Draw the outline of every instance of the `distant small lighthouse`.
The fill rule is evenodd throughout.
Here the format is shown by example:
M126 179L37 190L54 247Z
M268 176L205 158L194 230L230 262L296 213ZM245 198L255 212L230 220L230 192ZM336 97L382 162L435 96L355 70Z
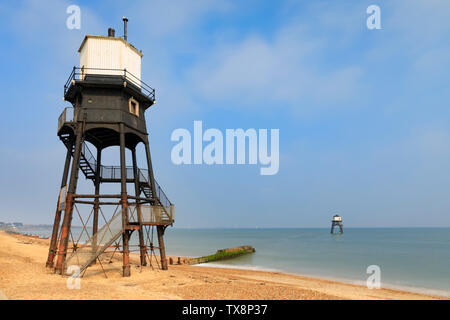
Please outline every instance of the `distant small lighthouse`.
M341 217L338 215L334 215L332 219L331 231L331 235L332 233L333 235L335 226L339 226L340 231L341 235L343 232L343 228L342 217Z

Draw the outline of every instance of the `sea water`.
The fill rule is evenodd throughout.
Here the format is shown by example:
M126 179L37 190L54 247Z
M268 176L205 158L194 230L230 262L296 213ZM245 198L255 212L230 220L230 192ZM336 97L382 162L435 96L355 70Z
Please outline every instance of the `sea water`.
M330 234L330 229L188 229L168 227L165 234L165 240L167 255L196 257L215 253L219 249L245 245L252 245L257 252L236 258L204 265L211 266L277 271L364 284L371 273L367 273L367 268L374 264L381 269L381 286L450 296L450 228L346 228L343 234ZM37 233L48 236L52 230L36 232L29 229L23 233ZM81 232L81 228L73 228L74 239ZM137 244L137 238L134 234L131 242ZM157 246L156 231L153 239Z

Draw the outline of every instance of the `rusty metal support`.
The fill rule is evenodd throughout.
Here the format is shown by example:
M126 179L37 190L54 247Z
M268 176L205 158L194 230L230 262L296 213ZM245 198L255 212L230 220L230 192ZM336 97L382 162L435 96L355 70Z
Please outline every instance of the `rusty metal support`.
M101 154L102 150L101 148L97 148L97 153L95 179L94 183L95 185L95 196L99 196L100 190L100 185L101 171L100 173L101 167ZM97 197L96 197L94 201L93 223L93 229L92 231L94 236L97 233L98 229L98 221L99 201L99 197Z
M50 245L48 259L46 263L46 267L53 268L54 264L54 258L56 254L58 235L61 217L62 210L60 201L61 199L61 193L58 198L55 216ZM67 146L67 150L65 164L62 178L61 183L60 194L63 188L67 185L67 182L70 165L72 155L72 151L73 143L71 143L70 146Z
M98 230L98 225L99 201L99 197L94 198L93 214L92 237L93 241L92 242L92 248L93 252L97 252L97 238L96 234ZM95 195L98 196L100 192L101 164L101 154L102 150L99 146L97 149L96 167L94 184L95 186ZM92 264L96 264L96 260L95 259Z
M157 228L157 234L158 238L159 246L161 261L161 269L164 270L168 270L167 260L166 257L165 250L164 239L163 238L166 226L157 225L159 226L155 227Z
M113 194L97 195L79 194L75 194L74 193L73 198L116 198L120 199L121 198L121 194Z
M74 200L74 203L77 204L83 204L94 205L97 203L94 201L90 201ZM121 203L120 200L116 202L109 202L99 201L98 203L100 209L101 204L102 205L117 205Z
M130 276L129 251L129 241L130 233L126 228L128 225L128 217L127 198L126 179L127 181L126 172L125 149L125 139L124 124L120 122L120 154L121 176L121 193L122 215L122 224L124 232L123 233L123 276L126 277Z
M133 172L134 176L134 180L136 200L136 206L139 226L138 233L139 237L140 253L140 262L141 266L147 266L146 257L146 248L144 239L141 208L139 199L137 198L140 196L139 179L137 163L136 154L136 147L132 151Z
M55 269L56 273L63 274L64 270L63 270L66 257L69 237L70 230L72 219L73 207L74 205L73 200L73 196L76 191L79 169L80 160L81 152L83 141L83 122L79 121L77 124L76 138L75 145L75 151L73 156L73 160L67 197L65 207L65 212L63 221L61 229L61 234L57 262Z
M151 184L152 194L153 198L157 199L158 197L156 192L156 188L155 183L153 171L151 159L150 148L149 143L148 136L147 136L144 143L145 145L147 160L150 184ZM165 253L164 238L163 240L164 233L166 226L157 225L157 231L161 261L161 266L162 270L166 270L168 269L166 257Z
M98 195L78 194L74 194L73 197L74 199L78 199L78 198L82 199L97 198L107 198L109 199L114 198L121 199L121 195L120 194L114 195L116 194ZM155 200L151 198L142 197L138 197L130 195L127 196L128 199L139 200L142 202L154 202Z

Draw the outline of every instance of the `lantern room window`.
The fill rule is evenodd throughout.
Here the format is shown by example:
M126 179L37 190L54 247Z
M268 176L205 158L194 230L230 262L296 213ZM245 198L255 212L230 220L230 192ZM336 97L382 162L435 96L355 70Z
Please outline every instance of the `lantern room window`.
M139 117L139 102L133 98L130 98L129 101L129 112L135 115L135 116Z

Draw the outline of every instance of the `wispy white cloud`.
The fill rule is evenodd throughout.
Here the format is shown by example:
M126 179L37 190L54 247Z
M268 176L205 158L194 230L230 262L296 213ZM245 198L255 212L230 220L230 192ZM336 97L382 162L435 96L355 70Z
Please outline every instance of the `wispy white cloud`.
M315 57L327 49L326 39L321 38L317 39L313 38L300 23L280 27L271 41L259 34L252 34L235 43L223 43L204 52L204 59L192 67L187 77L193 85L195 91L202 97L208 100L224 100L236 107L252 104L259 107L263 104L286 104L297 107L303 101L314 102L318 105L331 104L344 101L356 93L358 82L363 73L363 69L359 66L352 64L322 69L313 63L319 60Z
M321 2L309 4L312 19L307 19L298 12L290 12L291 17L272 34L254 33L245 34L237 41L226 40L204 49L197 61L185 75L185 80L197 96L212 104L226 104L230 107L252 106L258 108L279 106L290 107L296 111L303 109L326 110L333 107L345 108L351 105L365 105L369 96L380 89L380 81L384 81L383 76L378 73L384 62L387 68L395 61L405 65L406 72L404 77L395 82L400 94L401 86L419 86L436 75L443 76L443 71L448 64L447 54L449 46L443 39L448 38L450 27L450 6L448 1L416 1L382 2L382 31L368 31L365 26L365 9L369 3L332 4ZM393 74L386 81L394 81L401 74ZM345 52L352 52L352 57L345 58Z

